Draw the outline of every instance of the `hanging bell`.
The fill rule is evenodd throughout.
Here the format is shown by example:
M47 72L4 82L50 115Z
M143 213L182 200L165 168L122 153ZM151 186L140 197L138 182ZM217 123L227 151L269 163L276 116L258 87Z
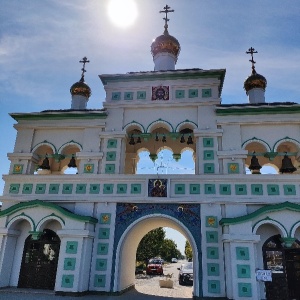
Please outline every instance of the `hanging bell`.
M72 159L71 157L69 164L68 165L69 168L77 168L77 167L74 155L72 155Z
M292 173L296 171L297 170L293 165L291 159L286 155L288 154L285 154L283 159L282 160L282 167L280 168L280 172L283 173Z
M167 136L163 135L162 142L165 143L166 141L166 137Z
M133 135L131 135L129 143L129 145L135 145L135 143Z
M255 151L252 156L251 161L249 168L252 172L252 174L261 174L260 171L260 170L262 167L259 163L258 159L256 159L258 158L254 155Z
M43 161L41 165L39 167L40 169L49 170L50 170L50 166L48 156L47 158L47 154Z
M142 137L138 136L136 143L141 143L141 138Z
M187 141L188 146L189 145L193 144L192 136L190 135L189 134Z
M180 139L180 143L184 143L185 141L184 135L182 135Z
M156 134L155 141L159 141L159 138L157 132Z

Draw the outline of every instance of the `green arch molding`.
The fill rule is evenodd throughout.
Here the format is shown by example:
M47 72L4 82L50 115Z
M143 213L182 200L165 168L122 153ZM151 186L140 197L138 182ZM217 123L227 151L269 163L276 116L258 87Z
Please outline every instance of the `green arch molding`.
M25 217L29 219L30 219L31 223L32 223L33 231L37 230L36 229L36 225L33 219L28 215L23 212L23 213L20 214L12 218L11 220L7 221L5 227L7 228L9 224L13 222L13 220L17 219L19 217Z
M265 217L267 218L262 219L255 223L252 227L252 233L254 229L257 225L258 224L262 222L267 221L266 223L262 223L261 225L263 225L267 223L269 224L275 225L277 224L281 226L278 226L278 228L283 229L287 238L289 235L288 236L288 231L283 224L269 217ZM268 223L268 221L272 221L270 222Z
M271 148L269 144L263 140L261 139L259 139L255 137L254 137L252 138L251 138L247 140L243 143L242 142L241 148L244 148L244 146L247 142L248 145L248 143L254 141L252 142L257 142L263 144L263 145L267 146L268 149L266 149L268 153L269 152L271 151Z
M8 208L0 212L0 218L6 216L8 216L18 211L30 208L37 207L43 207L51 209L56 211L62 214L67 217L83 222L86 222L95 224L99 221L97 219L93 217L83 216L76 214L73 213L55 204L46 202L39 200L33 200L31 201L19 203Z
M297 143L299 148L300 148L300 144L299 141L298 141L295 139L291 138L287 136L287 137L280 139L277 141L275 143L273 147L273 150L271 151L275 151L275 147L277 150L278 144L282 141L288 141Z
M50 142L46 141L48 140L43 140L45 141L39 143L32 147L31 152L35 151L40 145L48 145L53 149L53 153L57 153L57 150L54 144Z
M158 123L164 123L170 126L170 130L171 128L170 132L174 132L174 129L171 123L167 121L160 118L150 123L147 128L146 130L147 134L149 129L153 124Z
M68 142L67 142L62 145L61 146L57 151L59 153L61 152L61 148L63 151L64 146L69 145L78 145L81 151L83 150L81 149L83 149L81 144L73 140L72 140Z
M242 223L253 219L265 213L283 210L285 209L294 211L299 212L300 212L300 205L288 202L272 205L267 205L250 214L238 217L232 218L222 218L219 222L219 224L223 226L225 225L229 225Z
M122 130L126 129L130 126L135 125L139 126L142 130L143 132L141 133L145 133L146 132L144 126L140 123L133 120L133 121L130 122L123 126Z
M289 232L290 235L289 235L291 238L292 234L294 234L296 230L296 228L294 231L294 227L295 228L300 226L300 220L298 221L292 225L292 226L290 230L290 234Z
M40 226L38 225L41 224L43 220L47 219L48 218L54 217L61 220L61 221L65 226L65 221L60 217L57 215L53 213L44 217L36 224L36 228Z
M196 127L194 128L198 128L198 125L194 122L187 119L186 120L179 123L178 124L175 128L175 132L177 132L178 129L182 124L187 123L192 124Z

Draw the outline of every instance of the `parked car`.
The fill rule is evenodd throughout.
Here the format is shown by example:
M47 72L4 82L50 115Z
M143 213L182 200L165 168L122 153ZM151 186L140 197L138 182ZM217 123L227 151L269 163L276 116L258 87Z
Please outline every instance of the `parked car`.
M152 274L159 275L163 275L163 261L161 259L153 258L154 259L150 259L146 268L146 274L149 275L154 275Z
M179 272L179 278L178 276L179 284L182 285L193 285L193 262L188 262L183 264L182 264L180 268L178 268Z
M171 261L173 263L177 263L178 262L177 258L172 258Z

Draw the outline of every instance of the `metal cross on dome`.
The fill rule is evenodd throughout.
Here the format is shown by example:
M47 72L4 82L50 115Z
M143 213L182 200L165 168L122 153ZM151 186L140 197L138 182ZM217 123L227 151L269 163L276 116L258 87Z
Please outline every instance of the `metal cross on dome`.
M79 61L79 63L83 63L83 66L81 70L82 71L81 78L82 79L84 79L84 73L86 72L85 68L85 64L90 62L91 61L87 60L87 57L84 57L83 59Z
M174 10L170 10L171 6L170 8L167 4L163 9L165 10L159 11L159 13L165 13L165 17L162 19L165 20L165 26L164 26L167 31L168 26L167 22L169 21L168 17L168 13L173 12L174 12Z
M246 54L251 54L251 59L249 60L252 64L252 72L256 73L255 72L255 65L256 61L254 61L254 59L253 54L255 53L259 53L252 47L247 50L249 51L246 51Z

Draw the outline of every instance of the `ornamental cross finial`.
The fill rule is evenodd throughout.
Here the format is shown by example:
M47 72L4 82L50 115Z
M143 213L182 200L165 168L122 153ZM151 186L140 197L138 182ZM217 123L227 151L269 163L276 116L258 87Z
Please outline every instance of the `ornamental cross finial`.
M165 17L162 19L165 20L165 26L164 24L165 32L166 34L167 32L168 25L167 22L169 21L168 17L168 13L173 12L174 12L174 10L170 10L171 6L170 8L166 3L166 5L163 9L165 10L159 11L159 13L165 13Z
M84 73L86 72L85 68L85 64L90 62L91 61L87 60L87 57L84 57L83 59L79 61L79 63L83 63L83 66L81 70L82 72L81 77L81 81L84 81Z
M249 51L246 51L246 54L251 54L251 59L249 60L252 64L252 74L255 74L256 73L255 69L255 65L256 61L254 61L254 59L253 54L255 53L259 53L252 47L247 50Z

